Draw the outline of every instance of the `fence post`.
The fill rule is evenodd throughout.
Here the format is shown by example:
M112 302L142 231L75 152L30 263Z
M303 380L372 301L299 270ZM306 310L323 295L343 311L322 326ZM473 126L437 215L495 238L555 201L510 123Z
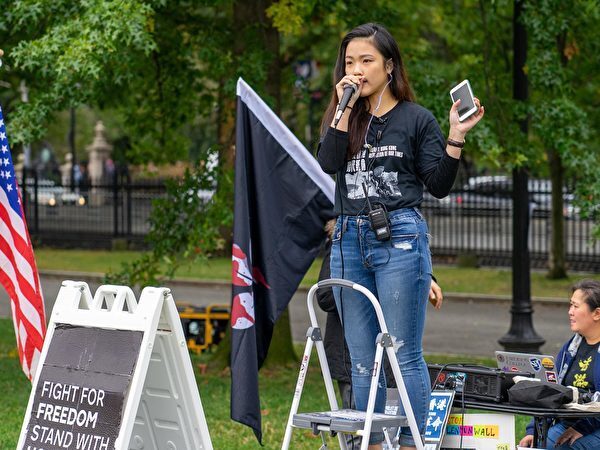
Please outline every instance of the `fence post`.
M119 230L118 217L119 207L118 203L119 197L119 187L117 177L117 172L115 171L112 178L113 200L113 224L114 230L113 234L116 238L119 234Z
M33 174L34 184L34 223L35 233L39 232L39 212L38 191L39 191L38 186L38 179L37 172L35 169L31 169L31 173Z
M28 202L29 204L28 193L29 187L26 181L27 179L27 168L23 166L21 172L21 177L20 186L22 198L22 205L26 220L29 216L28 211ZM17 169L15 168L15 177L17 172L16 171Z
M126 213L127 220L127 237L130 238L132 237L132 215L131 192L131 178L128 172L125 174L126 186L126 194L127 210L126 208L127 214Z

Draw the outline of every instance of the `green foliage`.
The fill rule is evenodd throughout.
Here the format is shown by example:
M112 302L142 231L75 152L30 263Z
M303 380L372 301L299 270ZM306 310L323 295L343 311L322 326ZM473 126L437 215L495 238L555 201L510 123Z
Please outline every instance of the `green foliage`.
M532 107L532 126L544 148L550 148L558 151L572 168L582 167L594 153L589 153L589 139L592 131L589 127L586 112L567 95L554 97L550 96Z
M267 9L267 14L273 21L273 25L281 32L285 34L293 34L297 35L302 34L304 23L304 17L312 8L315 2L284 0L279 1L274 3Z
M600 160L597 125L599 116L597 106L600 101L600 86L597 80L590 79L589 73L598 73L600 66L597 57L592 57L599 49L600 33L596 24L600 16L600 4L594 1L580 0L559 1L555 0L540 0L533 5L526 3L524 22L527 27L531 42L528 58L528 75L533 89L531 109L531 121L539 149L557 151L569 177L576 179L579 197L578 202L585 216L596 220L595 236L600 235L598 211L600 184L596 168Z
M480 170L486 168L492 172L501 170L505 172L534 159L525 136L519 131L518 120L524 116L524 106L512 99L512 40L512 1L501 0L493 2L470 1L448 2L436 7L435 2L431 2L430 26L424 34L429 48L423 53L424 61L419 61L411 75L414 84L422 102L435 113L444 130L448 131L448 112L450 105L448 94L451 87L466 78L470 80L475 95L480 98L486 109L486 117L467 137L469 145L463 156L467 161L476 162Z
M178 268L205 260L216 252L221 252L225 249L226 239L222 236L230 229L232 222L232 185L230 173L206 164L200 164L192 170L187 170L181 179L167 181L167 197L154 200L150 220L151 230L146 238L151 250L132 262L123 264L120 272L109 272L106 277L107 282L115 284L145 286L158 284L161 279L173 277ZM201 193L214 190L216 182L220 188L208 201Z
M513 0L461 0L449 2L407 0L402 2L344 0L277 0L267 6L257 0L144 0L124 1L8 0L0 16L0 40L6 52L5 67L12 94L8 116L12 143L31 142L41 136L56 112L80 104L104 110L131 144L125 158L130 162L166 162L185 158L230 137L236 78L241 75L277 110L280 95L282 118L299 136L310 125L309 144L317 141L318 123L332 90L331 74L341 35L361 22L379 21L388 27L399 43L418 101L433 112L446 132L450 87L467 77L486 108L486 119L468 135L469 144L462 160L476 171L505 172L524 165L536 176L547 176L546 150L558 151L570 176L580 180L583 213L587 215L598 202L597 188L589 185L600 182L594 170L599 160L600 86L598 81L600 44L600 6L596 0L542 0L525 3L523 20L530 37L526 69L530 82L530 102L512 100ZM311 80L296 80L292 68L298 60L316 60L319 71ZM14 100L19 79L25 79L30 87L30 104L17 104ZM527 136L519 130L519 122L530 117L531 128ZM273 77L273 64L279 64L275 71L281 78Z
M243 76L270 104L275 104L279 85L267 84L269 64L279 56L265 41L266 23L234 11L260 12L261 1L245 2L229 0L200 0L192 2L179 0L139 0L124 2L120 0L87 0L82 2L9 0L0 15L0 41L6 53L3 70L10 80L11 99L18 98L17 85L24 79L30 89L30 104L3 101L9 121L12 144L34 142L43 136L55 113L68 108L86 105L98 110L105 110L131 144L127 151L127 161L133 163L154 162L158 163L173 162L224 141L227 134L217 136L217 129L232 118L237 76Z
M131 69L140 55L149 55L156 47L152 37L152 10L147 3L136 1L131 2L90 0L82 2L15 1L9 18L17 31L24 25L33 33L21 41L7 54L17 70L36 75L31 84L32 91L29 105L20 105L13 117L13 129L12 138L14 142L31 142L42 135L45 123L49 120L51 112L84 103L94 102L105 96L108 90L107 81L112 90L117 92L125 87L126 83L132 76Z
M214 111L219 79L231 75L233 62L227 51L231 46L231 34L223 21L231 21L231 1L207 1L203 2L91 0L74 2L44 0L40 1L12 1L1 14L6 27L0 40L6 53L4 69L18 85L19 78L25 78L30 89L30 104L16 104L10 115L11 140L14 144L34 141L42 137L55 112L82 105L109 110L111 115L118 118L124 135L128 136L131 143L127 156L129 162L170 162L186 157L196 132L188 127L202 117L211 117ZM235 79L227 92L233 97Z

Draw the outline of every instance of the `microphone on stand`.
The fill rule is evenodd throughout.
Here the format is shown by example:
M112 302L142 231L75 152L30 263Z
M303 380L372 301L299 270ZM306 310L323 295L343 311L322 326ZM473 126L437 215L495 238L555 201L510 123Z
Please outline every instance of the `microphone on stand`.
M349 84L344 87L343 95L338 106L334 120L334 127L337 125L347 106L351 98L358 89L358 86L354 84Z

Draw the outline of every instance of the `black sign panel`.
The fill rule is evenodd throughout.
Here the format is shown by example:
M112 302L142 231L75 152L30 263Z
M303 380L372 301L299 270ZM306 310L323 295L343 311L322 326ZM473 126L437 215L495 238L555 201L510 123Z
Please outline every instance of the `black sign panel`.
M129 388L139 353L143 335L142 331L110 330L61 324L56 326L37 385L23 450L113 450L121 425L124 400Z

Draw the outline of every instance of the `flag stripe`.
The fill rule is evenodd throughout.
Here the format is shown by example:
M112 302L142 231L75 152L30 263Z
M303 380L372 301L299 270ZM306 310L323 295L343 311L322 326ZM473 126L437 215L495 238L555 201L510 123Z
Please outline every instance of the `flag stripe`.
M0 280L12 299L18 299L17 314L24 318L37 330L41 333L44 328L42 324L42 318L40 312L31 302L29 298L38 296L30 290L25 289L28 296L25 295L21 289L22 284L18 282L21 278L16 272L5 252L5 241L0 238L0 267L2 267L2 271L0 271ZM13 281L17 279L17 284Z
M5 276L5 286L11 297L18 296L19 300L27 306L30 302L29 298L36 298L39 294L38 287L34 277L32 265L14 245L12 245L10 232L5 232L8 228L5 222L1 222L2 216L0 207L0 277ZM31 306L36 312L38 318L29 318L30 322L34 324L41 324L38 310ZM41 326L35 326L38 330L42 328ZM29 307L25 309L29 312Z
M22 364L23 370L30 379L34 374L30 370L30 366L32 370L36 368L36 364L41 354L39 350L43 345L43 337L36 332L27 334L26 330L33 328L29 325L26 326L27 322L20 320L17 310L19 306L11 300L11 309L15 331L15 335L18 336L17 345L20 358L23 362ZM32 361L32 364L27 364L27 361Z
M37 346L33 348L33 354L31 358L32 364L31 362L31 366L32 368L36 368L38 367L38 363L41 357L41 352L38 348ZM35 372L30 375L35 376Z
M14 228L10 227L7 225L10 221L7 216L0 194L0 236L5 239L17 264L18 271L35 291L36 285L30 260L23 255L29 256L29 249L27 243L22 240L14 231Z
M41 302L37 302L38 307L34 306L30 299L34 299L40 300L39 289L36 294L35 288L29 284L15 268L13 254L4 237L0 235L0 279L11 299L19 299L19 311L38 332L43 333L45 325L43 320L44 312L43 308L39 308Z
M244 80L240 78L237 84L237 94L240 98L248 107L261 123L279 144L296 162L325 194L332 204L334 202L334 183L331 177L324 173L315 159L299 140L285 125L281 120L251 88Z
M21 216L14 209L13 205L4 190L0 190L0 203L5 207L7 207L7 212L9 216L9 220L6 222L11 224L11 226L14 230L24 241L28 241L27 236L28 236L25 224Z
M7 291L11 301L11 309L20 361L26 376L31 379L35 373L41 353L46 326L44 305L32 247L22 209L22 203L20 198L2 113L0 107L0 282Z

